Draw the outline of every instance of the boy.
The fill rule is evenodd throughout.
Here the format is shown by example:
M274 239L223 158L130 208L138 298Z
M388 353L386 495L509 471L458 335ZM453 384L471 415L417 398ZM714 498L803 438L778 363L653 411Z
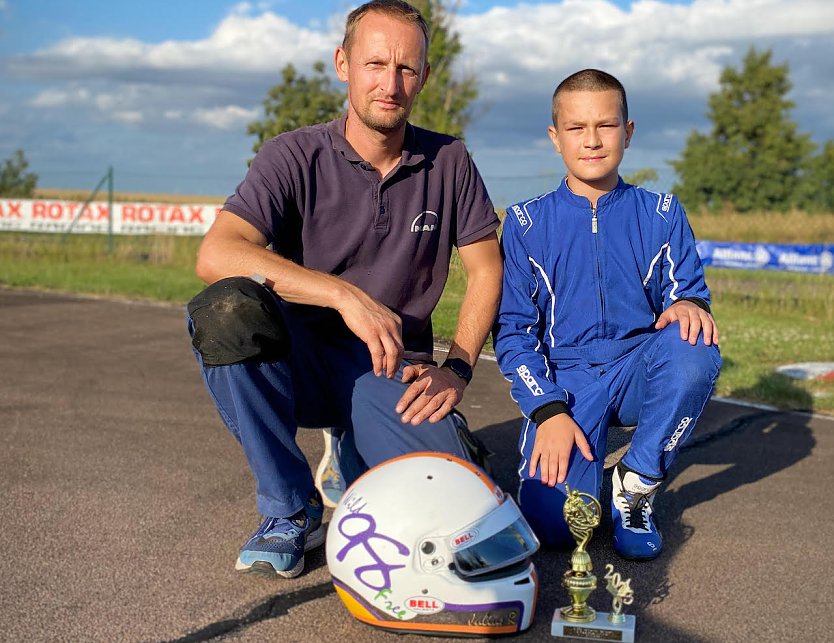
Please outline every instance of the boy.
M614 76L589 68L571 75L558 86L553 97L553 125L548 134L564 161L568 175L556 190L508 209L502 240L505 262L503 294L493 337L500 369L512 383L512 394L525 417L519 442L521 452L519 502L526 517L544 544L570 546L574 543L562 516L566 485L599 497L608 427L613 424L637 425L629 450L613 471L612 513L615 551L625 559L655 559L663 545L653 514L652 500L675 456L690 435L709 398L721 364L718 348L718 330L709 308L709 295L690 226L677 199L629 185L619 178L618 169L633 133L624 88Z

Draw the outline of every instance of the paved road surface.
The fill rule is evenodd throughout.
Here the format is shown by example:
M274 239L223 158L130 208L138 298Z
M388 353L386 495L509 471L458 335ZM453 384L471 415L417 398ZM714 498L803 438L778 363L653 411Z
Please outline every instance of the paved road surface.
M243 641L424 642L430 639L384 633L352 620L331 588L322 549L308 556L308 570L294 581L266 581L232 572L238 546L259 522L253 503L253 482L237 445L223 427L203 389L178 308L0 289L0 588L0 641ZM831 608L834 601L831 491L834 487L834 420L806 415L769 412L713 400L657 504L664 528L665 552L658 560L640 565L617 560L611 548L608 514L589 547L597 569L612 561L635 588L638 641L833 641ZM462 406L472 426L496 454L496 479L506 491L515 492L514 452L519 416L493 361L482 360ZM536 557L542 584L534 627L518 641L548 641L552 611L568 601L558 583L569 562L565 552L544 551ZM319 431L301 431L300 441L313 466L318 462L322 442ZM591 605L608 610L602 588L591 597ZM621 453L626 434L613 435L610 450Z

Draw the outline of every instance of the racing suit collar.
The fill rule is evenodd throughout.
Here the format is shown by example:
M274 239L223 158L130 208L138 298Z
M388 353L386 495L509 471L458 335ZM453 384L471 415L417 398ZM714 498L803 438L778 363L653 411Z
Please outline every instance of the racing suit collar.
M590 210L590 202L588 198L576 194L569 189L567 182L567 177L565 177L557 190L559 196L562 200L570 205L583 210ZM597 210L615 202L621 198L629 185L623 181L622 177L618 177L618 184L609 192L601 196L597 202Z

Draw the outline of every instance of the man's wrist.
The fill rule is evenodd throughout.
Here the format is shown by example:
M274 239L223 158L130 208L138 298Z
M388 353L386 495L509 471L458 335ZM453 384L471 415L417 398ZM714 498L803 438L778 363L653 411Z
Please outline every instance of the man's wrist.
M468 384L470 383L473 375L472 366L462 358L447 358L441 366L441 368L445 368L452 371L454 373Z

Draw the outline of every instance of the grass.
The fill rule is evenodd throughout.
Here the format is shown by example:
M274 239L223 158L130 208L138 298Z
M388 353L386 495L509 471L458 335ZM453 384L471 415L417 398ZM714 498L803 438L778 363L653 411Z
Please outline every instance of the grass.
M721 334L721 347L724 363L717 387L717 394L777 405L782 408L804 409L834 414L834 382L818 380L795 380L774 372L776 366L792 363L810 361L834 362L834 278L829 275L811 275L758 271L743 271L724 269L707 269L707 280L712 292L714 311Z
M834 276L774 272L707 269L707 279L713 294L714 312L719 325L724 366L717 385L717 394L778 406L834 414L834 382L793 380L773 372L777 365L807 361L834 361ZM107 238L99 235L72 235L64 241L61 235L0 232L0 285L184 303L203 287L192 271L200 238L155 236L116 237L112 256L107 253ZM452 337L466 282L458 257L454 257L449 282L433 318L437 338ZM815 219L804 220L806 235L828 234L824 238L834 238L833 233L821 233ZM725 229L728 238L740 239L734 231ZM797 242L814 243L813 239L803 235ZM746 227L750 215L737 215ZM697 217L692 226L700 225Z
M202 286L193 269L200 238L195 237L138 236L126 237L114 237L114 254L108 255L106 237L99 235L70 235L64 243L62 235L3 232L0 236L0 284L16 287L24 287L170 302L187 302Z
M687 215L697 239L716 241L730 241L750 243L807 244L834 243L834 213L809 213L794 211L785 213L739 213L733 212L713 213L709 212L691 213Z

